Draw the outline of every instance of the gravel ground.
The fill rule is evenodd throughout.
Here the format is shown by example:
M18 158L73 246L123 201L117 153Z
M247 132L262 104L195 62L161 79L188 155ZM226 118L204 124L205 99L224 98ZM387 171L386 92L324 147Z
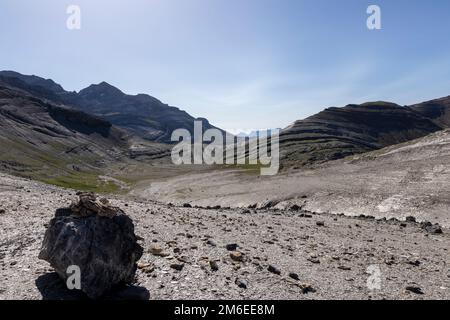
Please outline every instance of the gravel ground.
M408 222L377 220L366 217L359 218L328 214L317 214L300 211L240 209L213 209L178 207L123 196L111 198L111 203L120 207L133 218L145 252L139 263L135 286L145 288L134 294L147 290L151 299L450 299L450 230L444 228L442 234L432 234L422 229L418 223ZM75 292L66 290L47 263L37 258L45 230L45 226L53 216L55 209L66 206L76 198L75 192L0 174L0 299L70 299L81 298ZM379 270L379 288L368 289L368 280L375 279ZM121 298L119 292L111 298Z

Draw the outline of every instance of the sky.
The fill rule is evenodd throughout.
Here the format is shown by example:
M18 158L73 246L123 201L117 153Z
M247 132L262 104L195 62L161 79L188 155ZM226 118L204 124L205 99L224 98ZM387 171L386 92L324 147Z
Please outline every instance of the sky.
M147 93L196 117L205 117L213 124L234 133L269 128L284 128L296 120L307 117L327 107L381 100L391 101L404 105L450 95L450 1L445 0L212 0L0 0L0 68L53 79L67 90L77 91L93 83L107 82L130 94ZM381 10L381 30L368 30L366 22L368 5L378 5ZM70 15L66 12L68 5L78 5L81 10L81 30L69 30L65 24Z

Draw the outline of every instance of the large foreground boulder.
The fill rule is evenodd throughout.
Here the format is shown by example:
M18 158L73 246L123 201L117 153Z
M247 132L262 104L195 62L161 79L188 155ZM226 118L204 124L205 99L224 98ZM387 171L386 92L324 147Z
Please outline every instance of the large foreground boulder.
M55 215L47 229L40 253L39 258L48 261L62 279L66 280L72 274L67 272L69 266L78 266L80 271L81 289L90 298L99 298L115 286L132 282L137 268L136 262L142 257L143 249L137 242L132 220L121 209L110 206L106 199L97 200L92 193L81 193L79 202L72 205L68 208L58 209Z

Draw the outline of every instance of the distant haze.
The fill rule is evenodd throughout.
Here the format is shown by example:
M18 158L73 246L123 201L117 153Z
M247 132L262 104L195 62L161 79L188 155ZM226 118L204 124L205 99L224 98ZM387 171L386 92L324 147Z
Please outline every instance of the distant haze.
M327 107L368 101L387 100L402 104L410 104L450 94L450 44L447 40L450 33L450 1L378 0L382 15L382 31L369 31L366 26L366 9L372 2L361 0L332 1L328 0L131 0L127 1L85 0L1 0L0 5L0 70L11 70L50 78L63 85L66 90L79 90L91 84L106 81L130 94L147 93L166 103L180 107L196 117L204 117L217 126L236 133L261 128L285 127L298 119L304 118ZM80 5L82 14L81 31L71 31L66 28L66 7L72 4Z

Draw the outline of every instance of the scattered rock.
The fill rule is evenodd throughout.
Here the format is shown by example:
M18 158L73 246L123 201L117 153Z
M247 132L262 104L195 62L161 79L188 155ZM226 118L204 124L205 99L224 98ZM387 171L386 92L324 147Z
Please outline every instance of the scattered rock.
M211 246L216 247L217 245L212 239L208 239L206 242L207 244Z
M188 203L184 203L183 206L185 208L192 208L192 205Z
M93 194L80 193L80 202L69 207L56 210L55 217L50 221L50 225L46 231L39 257L40 259L48 261L62 279L66 280L68 276L67 271L69 266L79 266L81 273L81 290L91 298L99 298L109 291L114 285L132 283L137 267L136 263L142 255L143 249L137 242L133 222L122 210L109 206L106 201L97 201Z
M171 268L176 270L178 271L182 271L183 267L184 269L184 264L171 264L170 266Z
M163 250L164 249L159 246L161 245L156 244L152 244L149 249L149 252L154 255L156 256L165 257L169 256L169 254L164 252Z
M279 269L272 265L269 265L267 270L272 273L279 275L281 274L281 271Z
M317 221L316 224L318 226L325 226L325 222L323 221Z
M406 289L408 291L416 294L423 295L424 293L420 287L416 286L407 286Z
M235 280L235 284L239 287L243 289L247 289L247 282L245 280L238 278Z
M217 261L212 260L210 261L209 262L210 266L213 271L218 271L219 269Z
M226 249L229 251L236 251L236 250L238 246L238 245L234 243L232 244L228 244L226 245Z
M0 214L5 214L6 211L4 209L0 209Z
M72 211L72 215L82 217L86 217L94 215L111 218L119 214L123 214L123 211L121 209L109 205L109 201L105 198L97 200L95 194L91 193L80 192L76 194L79 196L79 202L71 204L70 209Z
M313 293L317 291L310 285L308 284L304 284L300 285L300 287L301 289L303 294Z
M295 280L299 280L299 275L296 273L289 273L289 277Z
M421 228L431 234L441 234L443 233L442 229L440 225L436 223L437 224L432 224L431 222L427 221L421 223Z
M142 272L147 273L151 273L155 270L155 266L153 264L149 263L144 263L141 262L137 263L137 268L141 270Z
M230 256L233 261L235 261L242 262L244 259L243 254L240 252L238 251L234 251L230 253Z
M309 257L307 260L311 262L311 263L318 264L320 263L320 260L315 256L311 256L313 257Z
M412 216L407 216L405 220L406 222L410 222L414 223L416 222L416 218Z
M351 267L341 265L337 267L339 268L339 269L347 271L351 270Z
M416 261L408 261L408 264L415 266L420 266L421 262L418 260L414 260Z

